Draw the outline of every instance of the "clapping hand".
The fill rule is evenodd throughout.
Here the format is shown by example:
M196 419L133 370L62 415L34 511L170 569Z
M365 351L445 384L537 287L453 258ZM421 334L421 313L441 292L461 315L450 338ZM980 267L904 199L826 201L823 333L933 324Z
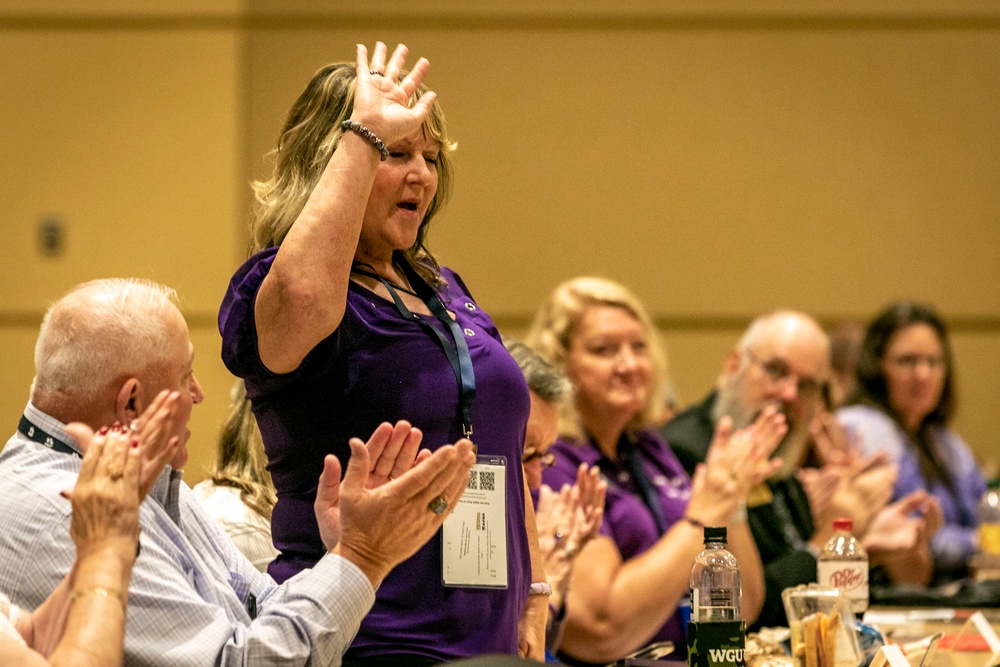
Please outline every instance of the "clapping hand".
M547 580L554 590L562 594L567 590L573 561L582 548L597 535L603 518L604 502L607 484L600 476L598 468L580 464L575 485L564 485L557 493L544 484L540 487L536 518L540 549L545 567Z
M939 501L924 490L917 490L884 508L875 515L861 539L862 543L868 552L873 565L883 566L893 583L927 585L933 573L933 557L930 551L929 542L943 524L943 514Z
M70 533L80 559L109 548L125 563L131 563L136 555L136 545L139 535L138 509L139 503L140 454L137 441L127 427L117 425L111 428L105 427L96 433L91 432L74 490L62 492L72 503L72 513ZM67 431L76 438L85 434L81 424L67 425Z
M366 445L369 452L371 465L368 488L375 488L400 476L431 455L430 449L419 449L422 438L422 432L403 419L394 426L387 422L380 424L373 433Z
M889 464L887 456L881 453L864 457L850 441L847 431L828 412L820 412L809 426L814 450L821 465L820 469L804 468L797 475L807 493L817 533L814 537L814 544L824 541L829 536L833 518L838 515L852 518L856 532L862 535L874 517L890 500L897 473L896 467Z
M179 430L185 426L176 408L180 394L176 391L163 390L154 399L142 414L130 425L122 429L138 442L139 464L139 481L138 490L140 503L146 496L169 461L173 458L180 441ZM80 422L74 422L66 426L66 431L84 448L88 449L95 433L89 426ZM113 427L104 427L102 437Z
M426 456L418 456L418 461L405 473L374 487L371 482L371 440L367 446L357 438L351 438L350 443L352 454L342 482L340 478L341 466L335 455L327 455L318 485L315 509L321 537L328 550L334 549L361 569L376 587L394 566L417 551L439 528L460 499L468 482L469 472L475 461L472 443L464 438L453 445L445 445ZM378 438L386 438L385 432L377 430Z
M740 501L745 499L750 488L766 479L780 468L781 460L770 458L787 431L784 415L772 406L767 406L752 425L733 433L731 419L725 416L719 421L705 461L697 467L692 483L692 494L687 513L706 525L724 525L735 512Z

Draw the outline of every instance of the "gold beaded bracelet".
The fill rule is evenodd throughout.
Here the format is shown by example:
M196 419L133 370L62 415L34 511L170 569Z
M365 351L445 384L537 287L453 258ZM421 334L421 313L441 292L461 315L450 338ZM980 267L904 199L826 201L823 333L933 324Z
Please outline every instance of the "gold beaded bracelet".
M92 587L73 592L70 599L71 606L80 598L91 595L110 599L116 599L121 605L124 612L126 608L126 600L119 590L103 587Z

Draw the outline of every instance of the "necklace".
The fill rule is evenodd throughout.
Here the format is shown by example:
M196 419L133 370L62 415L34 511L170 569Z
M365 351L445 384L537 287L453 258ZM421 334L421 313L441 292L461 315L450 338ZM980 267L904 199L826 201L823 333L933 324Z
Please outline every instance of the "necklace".
M395 289L416 297L420 297L415 291L386 278L379 274L370 264L352 263L351 272L366 276L389 284ZM360 267L368 267L370 271Z

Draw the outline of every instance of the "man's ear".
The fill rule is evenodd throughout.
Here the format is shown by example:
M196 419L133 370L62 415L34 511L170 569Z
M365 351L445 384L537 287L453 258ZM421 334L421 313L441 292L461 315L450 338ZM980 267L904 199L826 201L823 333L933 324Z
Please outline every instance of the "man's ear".
M722 369L723 377L726 378L731 377L739 371L743 361L743 355L742 351L735 347L734 347L725 358Z
M142 405L140 394L141 385L137 378L129 378L121 387L118 392L116 399L116 419L123 424L129 424L137 418L142 412L145 406Z

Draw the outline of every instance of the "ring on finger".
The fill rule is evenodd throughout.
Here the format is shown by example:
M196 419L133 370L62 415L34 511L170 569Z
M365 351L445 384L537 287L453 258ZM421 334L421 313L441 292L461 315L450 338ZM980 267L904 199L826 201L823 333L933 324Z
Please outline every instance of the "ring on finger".
M124 473L123 469L117 469L109 472L109 477L112 481L116 481L122 478Z
M554 534L554 539L556 544L558 545L562 543L564 538L564 534L560 531L556 531Z
M437 496L429 503L428 508L434 513L438 515L442 514L446 510L448 509L448 504L446 500L441 496Z
M373 69L369 71L370 75L385 76L384 72L383 72L379 70Z

